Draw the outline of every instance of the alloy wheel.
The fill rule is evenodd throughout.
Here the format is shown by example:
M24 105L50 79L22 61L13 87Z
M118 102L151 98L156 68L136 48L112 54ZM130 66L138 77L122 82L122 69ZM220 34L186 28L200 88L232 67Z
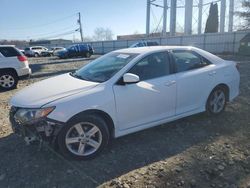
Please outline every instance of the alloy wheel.
M66 146L69 151L76 155L81 156L88 156L94 153L98 150L101 145L102 141L102 134L99 128L95 125L89 122L82 122L76 124L69 129L66 134L65 141Z
M0 78L0 86L7 89L12 87L15 83L15 80L13 76L11 75L2 75Z
M226 99L224 91L220 89L218 89L213 92L209 102L210 111L215 114L217 114L221 112L224 108L225 107Z

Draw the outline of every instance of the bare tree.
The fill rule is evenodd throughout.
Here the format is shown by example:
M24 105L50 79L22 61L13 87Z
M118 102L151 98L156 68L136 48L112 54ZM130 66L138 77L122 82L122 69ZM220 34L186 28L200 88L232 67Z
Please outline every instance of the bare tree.
M95 29L93 37L93 40L98 41L112 40L113 39L113 35L114 35L111 29L107 28L99 27Z
M236 14L241 17L245 20L245 24L239 28L244 29L249 29L250 27L250 1L248 0L243 0L242 3L242 11L237 11Z

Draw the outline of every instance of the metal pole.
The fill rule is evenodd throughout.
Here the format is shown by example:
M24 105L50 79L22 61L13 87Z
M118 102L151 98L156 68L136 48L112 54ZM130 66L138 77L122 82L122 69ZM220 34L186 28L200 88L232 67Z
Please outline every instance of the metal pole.
M193 4L193 0L185 0L185 25L184 30L185 34L189 34L188 35L192 34L192 14Z
M152 0L147 0L147 4L146 17L146 35L148 38L150 31L150 6L151 2L150 1Z
M234 12L234 0L230 0L229 5L229 20L228 31L231 32L233 31L233 26Z
M163 16L163 37L166 37L167 21L167 8L168 10L167 0L164 0Z
M198 34L201 34L202 30L202 14L203 4L203 0L199 0L198 8L199 10L198 16L199 14L198 19Z
M171 4L170 15L170 35L173 36L175 35L176 29L176 12L177 4L177 0L171 0Z
M81 16L80 12L78 13L79 17L78 21L80 28L80 32L81 40L83 43L83 38L82 27L81 20Z
M222 32L222 34L225 30L225 18L226 4L226 0L221 0L220 16L220 32Z

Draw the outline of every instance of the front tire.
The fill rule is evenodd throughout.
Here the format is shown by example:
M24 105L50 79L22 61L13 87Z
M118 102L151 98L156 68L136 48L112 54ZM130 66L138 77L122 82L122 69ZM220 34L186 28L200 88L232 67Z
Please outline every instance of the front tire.
M97 116L93 115L87 115L83 116L78 116L69 121L66 126L63 127L58 136L58 145L59 149L63 156L69 159L84 160L91 159L95 157L107 146L109 139L109 132L105 121L101 118Z
M218 115L222 113L224 110L226 106L226 90L222 87L218 87L214 89L209 96L208 101L207 99L207 103L206 105L208 113L214 115Z
M14 71L7 71L5 72L0 72L0 88L6 90L10 90L16 88L18 83L18 77Z

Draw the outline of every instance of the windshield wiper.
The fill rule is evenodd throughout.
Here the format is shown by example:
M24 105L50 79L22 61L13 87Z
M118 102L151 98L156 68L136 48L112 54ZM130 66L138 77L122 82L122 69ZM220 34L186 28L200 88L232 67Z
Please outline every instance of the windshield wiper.
M75 70L74 72L70 72L70 75L73 77L80 79L82 79L82 77L76 74Z
M79 76L81 75L76 74L76 71L72 72L70 72L70 75L76 78L87 81L93 81L90 79L85 77Z

